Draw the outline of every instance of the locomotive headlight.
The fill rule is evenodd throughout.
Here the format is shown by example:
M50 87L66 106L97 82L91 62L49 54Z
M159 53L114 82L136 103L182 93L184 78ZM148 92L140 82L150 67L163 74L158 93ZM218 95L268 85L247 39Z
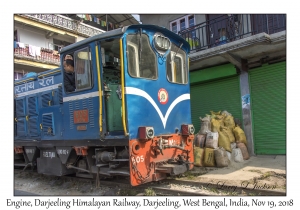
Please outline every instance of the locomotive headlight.
M154 136L154 131L153 127L147 127L146 130L146 136L149 138L153 138Z
M159 33L158 33L154 35L154 46L156 50L157 51L161 54L163 54L168 51L171 47L171 43L170 39L166 37Z
M144 127L139 127L139 132L138 130L139 134L139 139L150 139L154 137L154 128L152 127L148 127L144 126L146 127L142 126Z
M156 46L158 47L162 47L163 44L162 43L163 41L161 36L157 36L155 39Z
M193 125L189 125L188 127L189 131L190 134L194 134L195 130Z

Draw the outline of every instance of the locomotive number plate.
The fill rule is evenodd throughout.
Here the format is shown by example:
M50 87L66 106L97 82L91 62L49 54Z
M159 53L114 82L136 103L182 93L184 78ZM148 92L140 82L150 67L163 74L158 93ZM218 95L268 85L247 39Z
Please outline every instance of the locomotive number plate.
M83 123L88 123L89 121L88 115L88 111L87 109L85 110L78 110L74 111L74 124Z

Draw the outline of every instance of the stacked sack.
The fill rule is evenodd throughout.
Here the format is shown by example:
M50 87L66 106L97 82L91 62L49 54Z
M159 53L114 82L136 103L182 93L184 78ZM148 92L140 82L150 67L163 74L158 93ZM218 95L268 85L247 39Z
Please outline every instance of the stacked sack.
M201 125L200 129L198 133L195 137L194 144L194 165L203 167L204 165L203 161L204 159L204 147L205 149L206 139L207 133L209 133L211 129L211 122L210 116L206 116L208 117L202 118L200 116ZM210 161L213 162L215 161Z
M226 111L220 112L215 112L211 111L211 115L207 115L204 119L200 117L201 125L200 129L198 133L195 137L194 146L194 166L220 167L224 167L228 166L231 160L238 162L249 159L248 151L246 147L247 143L244 131L240 128L239 124L236 124L234 119L232 115Z

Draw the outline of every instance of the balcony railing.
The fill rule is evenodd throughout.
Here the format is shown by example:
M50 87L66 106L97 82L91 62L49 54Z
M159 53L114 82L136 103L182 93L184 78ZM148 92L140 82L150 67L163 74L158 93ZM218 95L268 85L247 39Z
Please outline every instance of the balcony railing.
M268 34L272 34L278 32L286 30L286 14L279 14L275 15L271 14L265 15L261 14L249 15L240 15L236 14L234 15L223 15L214 19L209 20L186 29L179 32L179 35L189 42L191 47L191 51L194 50L198 51L222 45L237 40L260 33L264 32Z
M28 44L24 44L24 46L20 47L19 46L15 46L14 51L14 57L16 58L43 63L55 65L59 66L60 64L60 56L57 51L48 49L46 48L40 48L40 52L36 54L36 51L33 55L33 53L30 53L30 47Z
M82 35L86 37L90 37L104 32L106 32L102 30L85 24L74 20L64 16L52 14L23 14L25 15L21 15L21 16L35 20L41 22L58 27L68 31L77 33Z

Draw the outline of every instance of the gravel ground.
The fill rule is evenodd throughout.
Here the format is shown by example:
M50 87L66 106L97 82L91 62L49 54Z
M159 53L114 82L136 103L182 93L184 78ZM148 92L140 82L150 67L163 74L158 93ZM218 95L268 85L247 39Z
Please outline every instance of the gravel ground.
M101 188L96 188L95 184L91 181L83 182L76 182L73 180L68 180L53 176L48 176L34 173L34 174L24 171L26 172L14 172L14 187L16 190L20 190L29 192L34 193L40 195L57 196L61 195L68 196L79 196L96 195L100 196L117 194L119 189L114 189L104 186L99 187Z

